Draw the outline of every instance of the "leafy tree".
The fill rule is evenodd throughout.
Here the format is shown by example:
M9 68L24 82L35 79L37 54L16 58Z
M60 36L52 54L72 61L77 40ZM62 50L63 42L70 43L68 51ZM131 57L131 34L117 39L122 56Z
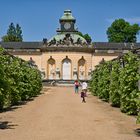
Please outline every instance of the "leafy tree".
M84 37L86 40L88 44L90 44L92 40L90 36L87 34L85 34Z
M90 34L85 34L85 35L80 32L78 32L78 36L79 35L84 38L87 42L89 44L90 44L92 40L90 36L88 35Z
M136 42L137 40L136 34L137 36L139 33L140 28L138 24L136 24L130 25L130 23L125 21L124 19L119 19L115 20L107 30L108 41L111 42Z
M7 35L6 35L2 37L2 41L7 42L21 42L23 40L22 37L22 31L20 26L18 25L20 24L16 24L16 28L14 24L15 23L11 23L9 26L8 30L7 31Z
M77 34L83 37L85 36L81 33L83 32L78 32Z

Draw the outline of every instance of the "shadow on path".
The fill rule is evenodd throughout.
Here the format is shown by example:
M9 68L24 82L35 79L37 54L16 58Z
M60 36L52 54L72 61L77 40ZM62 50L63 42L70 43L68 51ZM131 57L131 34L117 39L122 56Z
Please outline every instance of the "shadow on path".
M14 111L14 110L22 107L19 106L13 106L2 110L0 110L0 113L2 113L10 111Z
M0 121L0 129L15 129L15 126L19 126L16 124L12 124L12 122L4 121Z
M137 136L140 136L140 128L138 128L133 131L135 132Z
M4 109L0 110L0 113L8 112L9 111L13 111L19 108L22 108L22 106L27 104L32 101L34 101L35 97L31 98L26 100L27 101L22 101L18 103L17 104ZM38 97L37 95L36 97Z

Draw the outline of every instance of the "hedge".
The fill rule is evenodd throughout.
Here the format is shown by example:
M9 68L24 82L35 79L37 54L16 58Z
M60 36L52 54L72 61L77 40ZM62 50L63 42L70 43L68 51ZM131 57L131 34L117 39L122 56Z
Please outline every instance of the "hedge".
M120 100L119 85L120 85L119 80L120 68L120 64L118 60L114 61L112 61L112 68L111 66L112 70L110 75L110 79L109 92L109 102L110 102L112 106L119 107L120 107Z
M121 59L117 59L110 61L106 62L105 60L104 62L99 64L92 73L92 77L90 81L90 89L93 95L97 96L103 100L107 101L113 106L121 107L120 108L121 111L130 115L138 115L138 117L137 122L140 123L140 114L138 110L140 109L140 92L138 88L138 80L140 80L140 75L138 71L140 66L140 59L137 55L132 53L133 52L129 52L129 53L124 55Z
M35 67L30 65L28 62L24 61L21 59L8 54L1 48L0 49L0 90L0 109L2 109L12 106L10 105L15 105L22 101L28 100L29 99L39 94L42 88L42 83L40 71Z

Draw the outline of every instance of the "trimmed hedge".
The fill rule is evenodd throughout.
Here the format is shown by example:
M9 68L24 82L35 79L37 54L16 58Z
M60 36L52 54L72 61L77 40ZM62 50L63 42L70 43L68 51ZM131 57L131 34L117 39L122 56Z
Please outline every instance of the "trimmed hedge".
M98 73L99 75L98 70L98 65L95 70L92 72L92 77L91 75L92 79L92 81L91 79L89 83L90 87L91 88L89 88L91 92L94 96L97 96L98 94L97 89L98 89L97 85L98 81L98 76L99 78Z
M30 65L29 63L18 58L7 54L4 54L4 51L1 47L0 52L0 93L0 109L3 109L9 107L9 106L18 104L19 102L27 100L39 94L42 88L42 83L40 71L36 68Z
M138 115L137 123L138 121L140 124L140 113L138 113L138 111L140 108L140 92L138 89L138 80L140 80L140 75L138 71L140 66L140 59L137 55L132 53L132 52L127 53L129 54L124 55L122 59L118 60L118 59L111 61L100 63L92 73L92 77L90 83L90 89L93 95L97 96L103 100L107 101L113 106L115 106L120 107L121 111L130 115Z
M125 67L122 69L121 69L119 78L120 84L119 89L120 89L119 91L121 95L120 102L120 108L122 112L132 115L136 115L138 112L137 113L138 108L137 104L137 100L140 93L138 90L138 86L137 83L140 77L140 74L138 73L139 65L138 57L134 54L132 53L128 53L130 54L126 54L123 58L125 63Z
M109 90L110 80L110 76L109 63L111 62L106 62L105 64L104 62L98 70L99 70L98 73L99 71L98 78L98 85L97 88L98 86L97 92L98 90L97 96L98 94L99 98L103 100L108 102L109 100Z
M110 79L109 94L109 102L110 102L112 106L119 107L120 107L120 98L119 87L120 83L119 80L120 68L120 64L118 60L114 61L112 63L112 70L110 75Z

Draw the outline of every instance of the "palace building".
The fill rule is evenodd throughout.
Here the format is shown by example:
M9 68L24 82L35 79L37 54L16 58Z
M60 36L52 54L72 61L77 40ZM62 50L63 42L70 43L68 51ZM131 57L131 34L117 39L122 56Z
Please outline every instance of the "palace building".
M92 70L96 67L95 66L101 62L101 60L110 60L115 58L121 54L126 53L134 47L140 46L140 44L138 43L116 43L98 42L94 42L89 44L83 37L78 34L78 30L75 27L76 19L72 16L72 12L69 10L65 10L63 16L59 19L60 27L57 31L56 35L55 35L50 39L49 40L45 39L44 38L42 42L2 42L0 43L2 47L3 47L10 53L25 60L29 61L29 60L34 62L42 73L43 74L43 78L47 80L77 80L75 79L84 80L89 80L91 75Z

